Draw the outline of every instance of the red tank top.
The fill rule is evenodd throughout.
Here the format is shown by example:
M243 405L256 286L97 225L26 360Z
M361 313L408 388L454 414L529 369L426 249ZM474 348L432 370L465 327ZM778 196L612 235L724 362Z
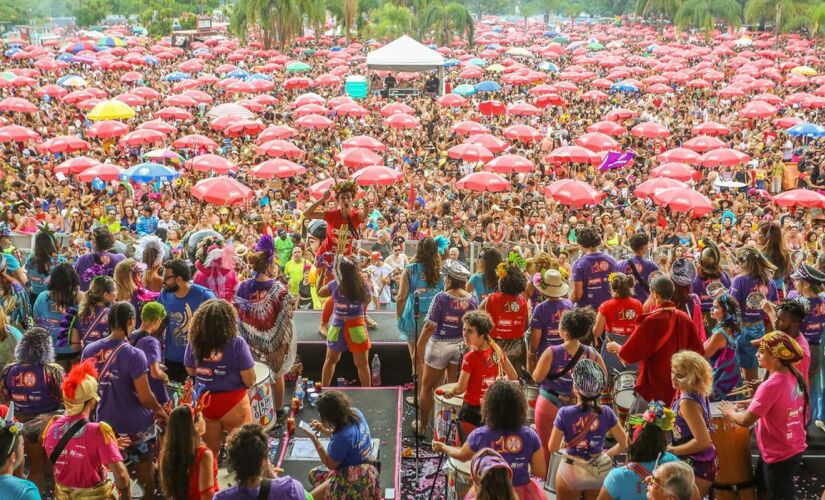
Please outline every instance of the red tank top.
M515 296L498 292L494 292L487 297L486 311L491 315L494 323L494 328L491 337L495 339L508 340L518 339L523 337L527 326L528 316L528 308L526 299L521 295Z
M206 446L200 446L197 448L195 461L190 472L189 483L189 500L200 500L202 493L199 488L199 472L201 461L205 452L210 449ZM218 473L218 464L213 454L213 462L212 466L213 470L213 492L215 493L219 490L217 477Z

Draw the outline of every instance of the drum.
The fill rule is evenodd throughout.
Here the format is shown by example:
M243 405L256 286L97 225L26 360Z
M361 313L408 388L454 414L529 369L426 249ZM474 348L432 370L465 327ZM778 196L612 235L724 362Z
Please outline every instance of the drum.
M446 500L463 500L469 491L472 485L472 481L470 473L470 461L461 462L449 457L446 465L447 473L447 489Z
M448 445L457 446L461 446L460 431L461 427L458 418L458 414L463 404L463 397L457 396L449 399L445 398L444 393L454 388L456 384L452 383L440 386L435 392L434 402L433 427L433 440L443 442Z
M624 371L615 376L613 386L613 401L615 410L619 417L626 417L635 400L634 388L637 380L637 372L633 371Z
M221 491L233 486L234 478L231 474L227 468L219 468L218 470L217 479L218 485Z
M527 421L528 425L533 424L535 420L535 411L536 405L539 395L539 386L529 384L525 384L521 387L527 403Z
M259 362L255 362L254 368L256 379L255 383L248 391L254 421L263 427L264 431L270 430L277 422L271 389L271 376L269 367L263 363Z
M737 425L723 415L720 408L720 402L710 403L712 422L710 435L717 451L717 458L718 468L714 485L714 497L719 500L753 500L757 498L753 481L753 472L751 464L750 441L750 434L748 428ZM733 490L734 485L738 491Z
M614 342L624 346L629 336L619 335L605 332L605 337L602 345L601 354L606 366L608 377L612 376L617 373L628 371L637 371L637 365L628 365L623 362L616 353L608 352L606 348L608 342Z

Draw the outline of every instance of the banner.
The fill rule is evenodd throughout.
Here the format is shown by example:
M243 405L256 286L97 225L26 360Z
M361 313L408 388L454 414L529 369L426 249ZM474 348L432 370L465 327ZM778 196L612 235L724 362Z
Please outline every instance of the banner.
M598 170L609 170L623 168L633 161L635 154L633 151L623 152L609 151L600 165Z

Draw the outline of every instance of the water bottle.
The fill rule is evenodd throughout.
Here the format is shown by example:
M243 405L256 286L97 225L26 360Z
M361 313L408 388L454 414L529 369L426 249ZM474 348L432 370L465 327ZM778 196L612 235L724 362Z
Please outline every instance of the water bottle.
M379 356L376 354L373 358L371 365L371 385L374 387L381 386L381 364Z
M279 453L279 444L277 439L271 439L269 447L269 460L272 465L277 464Z
M305 396L305 392L303 380L301 377L298 377L296 381L296 385L295 389L294 396L298 401L298 407L295 411L302 409L303 407Z

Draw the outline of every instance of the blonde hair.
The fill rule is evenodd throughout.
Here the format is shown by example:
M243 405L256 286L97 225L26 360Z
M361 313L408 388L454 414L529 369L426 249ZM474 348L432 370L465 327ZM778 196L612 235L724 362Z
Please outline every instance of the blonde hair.
M7 330L8 322L8 318L6 314L4 309L0 306L0 341L5 341L8 334Z
M692 392L707 396L712 392L713 378L713 373L711 365L704 357L693 351L685 350L676 353L672 356L671 363L672 368L681 368L684 372L685 377L679 380L679 384L685 392Z
M133 294L138 289L133 277L132 270L136 263L134 259L128 258L117 264L114 270L113 277L115 283L116 293L116 300L131 301Z

